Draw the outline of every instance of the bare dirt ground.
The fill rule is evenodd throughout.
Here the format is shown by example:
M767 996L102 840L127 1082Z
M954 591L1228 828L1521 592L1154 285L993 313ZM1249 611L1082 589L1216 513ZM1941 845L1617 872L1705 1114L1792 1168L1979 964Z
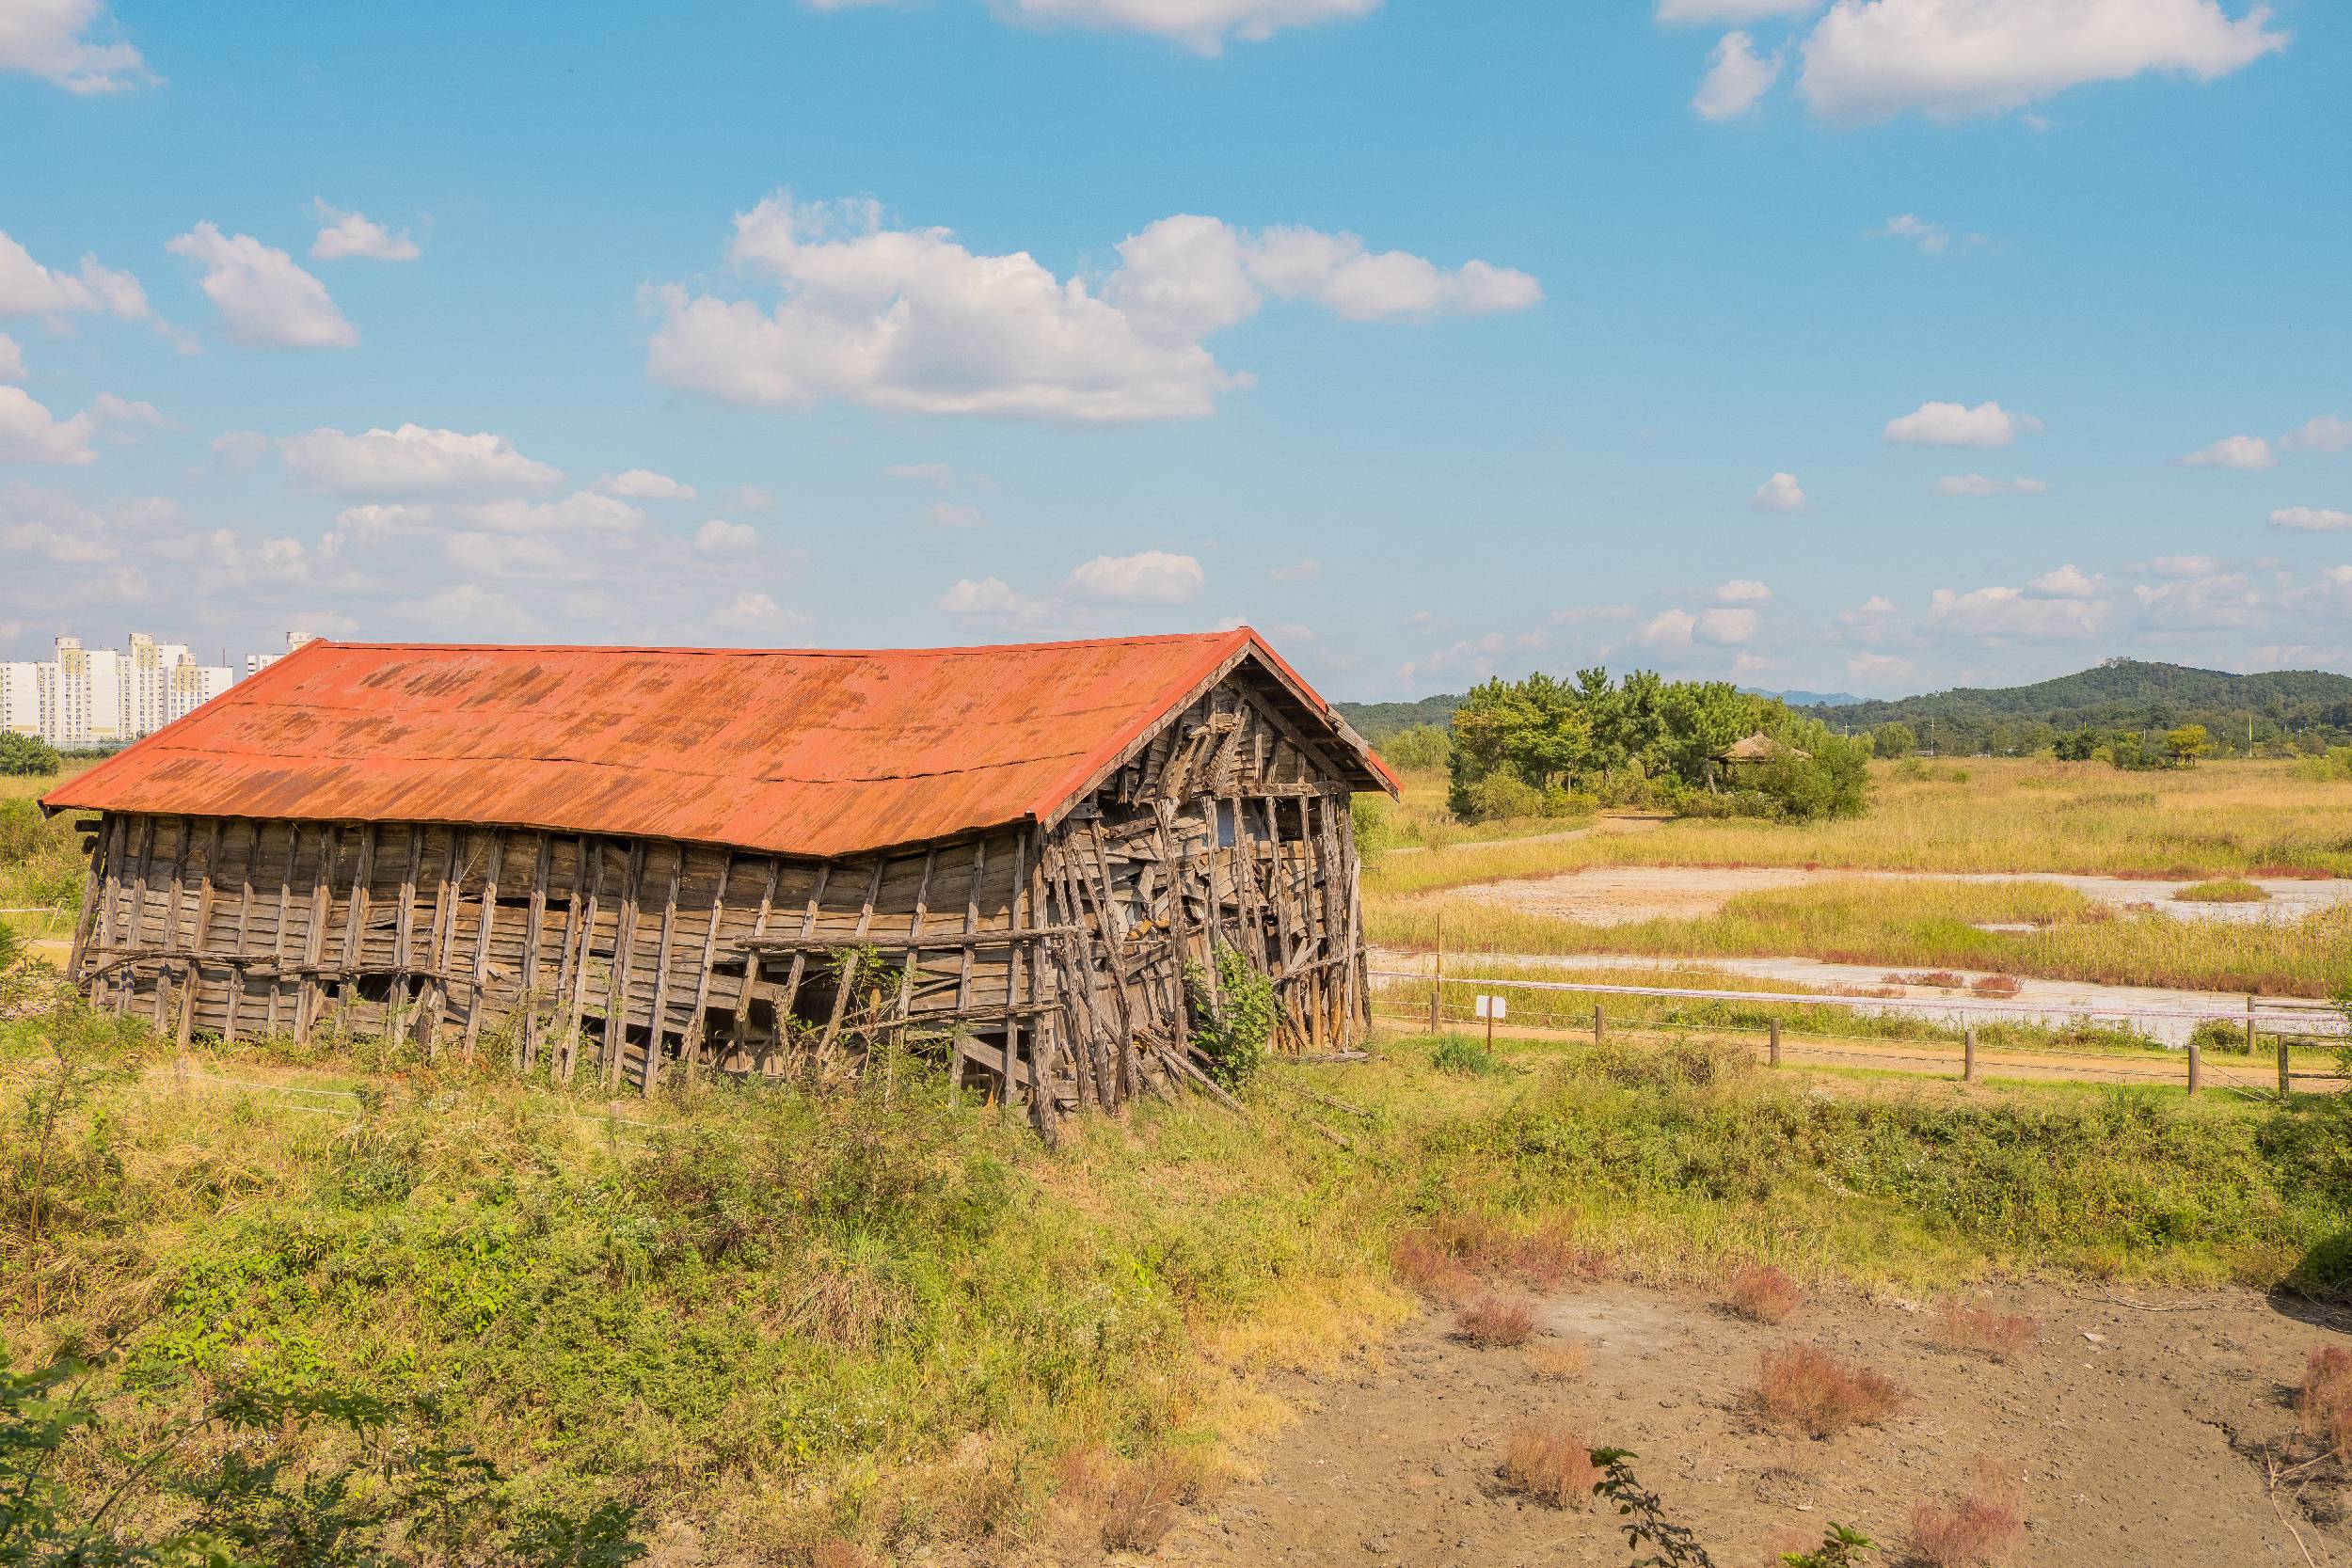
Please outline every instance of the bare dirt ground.
M2187 882L2054 873L1911 873L1795 867L1597 866L1557 876L1519 879L1446 889L1422 895L1424 901L1467 899L1532 913L1606 927L1665 918L1700 918L1718 913L1736 895L1837 880L1991 882L2028 880L2060 884L2117 909L2146 909L2184 920L2242 922L2290 921L2352 902L2352 879L2273 879L2256 880L2269 896L2262 902L2218 903L2173 900L2172 894Z
M1432 1315L1393 1341L1377 1365L1282 1389L1303 1415L1268 1447L1261 1477L1192 1512L1148 1561L1185 1565L1605 1565L1620 1568L1631 1559L1609 1514L1590 1506L1552 1509L1504 1493L1496 1473L1511 1432L1529 1420L1564 1420L1587 1441L1632 1449L1637 1473L1704 1542L1721 1568L1763 1568L1782 1550L1817 1544L1831 1520L1858 1527L1882 1544L1887 1565L1915 1560L1907 1542L1914 1507L1970 1483L1979 1457L2015 1487L2026 1529L2010 1564L2105 1568L2217 1564L2352 1564L2344 1478L2331 1460L2272 1480L2300 1459L2291 1402L2312 1348L2352 1345L2352 1335L2249 1291L2127 1292L2042 1285L2002 1286L1970 1301L2041 1320L2040 1343L2006 1364L1939 1342L1940 1314L1925 1305L1834 1295L1808 1302L1776 1328L1736 1319L1705 1295L1600 1282L1541 1302L1542 1346L1579 1336L1592 1347L1589 1370L1570 1382L1538 1381L1523 1350L1472 1348L1449 1337L1450 1314ZM1896 1379L1907 1401L1888 1421L1820 1441L1765 1431L1750 1402L1763 1352L1804 1343Z

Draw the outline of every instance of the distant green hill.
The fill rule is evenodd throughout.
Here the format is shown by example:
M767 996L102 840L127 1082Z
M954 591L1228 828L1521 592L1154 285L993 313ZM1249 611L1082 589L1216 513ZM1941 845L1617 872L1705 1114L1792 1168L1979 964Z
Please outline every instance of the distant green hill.
M2092 669L2032 685L2002 689L1959 689L1899 700L1862 702L1816 710L1825 721L1855 731L1900 721L1939 750L2004 752L2033 750L2048 742L2048 733L2152 731L2201 723L2225 746L2243 750L2250 728L2259 746L2308 736L2340 741L2352 734L2352 676L2316 671L2266 672L2244 675L2164 663L2112 658Z
M2352 741L2352 676L2318 671L2267 672L2244 675L2170 664L2118 658L2082 672L2026 686L2002 689L1959 689L1890 701L1819 700L1817 693L1779 693L1836 727L1854 732L1901 721L1936 751L1963 753L2032 752L2051 743L2055 736L2087 729L2106 734L2203 724L2225 748L2244 750L2250 721L2256 745L2267 748L2300 739ZM1446 725L1462 697L1440 694L1413 703L1334 704L1339 712L1374 743L1418 724Z

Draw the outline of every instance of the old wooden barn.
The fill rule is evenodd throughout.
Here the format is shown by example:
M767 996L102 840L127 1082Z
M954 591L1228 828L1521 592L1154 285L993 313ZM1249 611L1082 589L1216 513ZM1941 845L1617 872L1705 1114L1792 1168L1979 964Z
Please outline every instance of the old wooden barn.
M70 955L71 974L100 1006L147 1018L177 1037L405 1031L431 1052L503 1053L518 1065L652 1089L665 1071L852 1071L879 1040L942 1053L958 1074L1027 1101L1045 1129L1070 1105L1113 1106L1188 1067L1184 970L1231 947L1277 982L1289 1049L1343 1048L1368 1015L1350 793L1396 787L1386 767L1266 644L1247 628L1228 633L961 649L862 652L309 644L193 714L52 792L45 807L81 809L93 871Z

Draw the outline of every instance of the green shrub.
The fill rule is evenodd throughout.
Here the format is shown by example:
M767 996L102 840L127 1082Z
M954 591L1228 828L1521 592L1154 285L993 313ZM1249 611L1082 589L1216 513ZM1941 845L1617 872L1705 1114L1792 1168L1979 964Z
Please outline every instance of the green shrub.
M2203 1052L2217 1052L2246 1055L2251 1051L2244 1026L2220 1019L2207 1019L2200 1022L2191 1032L2188 1043L2196 1045Z
M51 775L60 771L62 760L56 751L37 738L11 732L0 732L0 776L29 777Z
M1199 964L1187 963L1184 976L1192 1017L1190 1040L1208 1059L1210 1075L1230 1090L1244 1087L1264 1066L1280 1009L1274 983L1236 949L1219 946L1215 955L1216 984L1214 988Z
M1497 772L1466 786L1456 793L1455 814L1465 821L1482 823L1536 816L1544 814L1545 794L1511 773Z
M1458 1076L1481 1076L1493 1072L1498 1065L1495 1055L1484 1039L1477 1037L1456 1035L1441 1038L1432 1050L1432 1066L1438 1070Z

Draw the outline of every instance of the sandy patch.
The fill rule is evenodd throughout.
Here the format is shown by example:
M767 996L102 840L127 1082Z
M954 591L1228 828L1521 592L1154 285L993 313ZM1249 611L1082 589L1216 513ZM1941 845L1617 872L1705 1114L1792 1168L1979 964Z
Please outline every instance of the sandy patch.
M1298 1382L1286 1392L1309 1413L1264 1455L1264 1475L1186 1518L1151 1560L1184 1565L1552 1564L1619 1568L1629 1558L1613 1516L1591 1508L1551 1510L1502 1493L1495 1472L1511 1431L1530 1419L1563 1420L1588 1441L1633 1449L1638 1473L1726 1568L1776 1561L1775 1551L1816 1543L1833 1519L1865 1529L1899 1563L1914 1507L1964 1482L1983 1454L2018 1486L2026 1534L2012 1561L2111 1568L2179 1563L2342 1562L2352 1551L2343 1476L2330 1461L2271 1487L2265 1458L2286 1455L2293 1439L2292 1392L2312 1347L2352 1343L2325 1315L2246 1291L2106 1292L2092 1288L2004 1287L1969 1299L2042 1321L2041 1343L2008 1364L1942 1347L1928 1307L1834 1295L1808 1302L1784 1325L1766 1328L1727 1316L1707 1296L1602 1283L1542 1302L1540 1322L1592 1344L1590 1372L1567 1385L1536 1382L1521 1351L1471 1349L1448 1338L1444 1315L1407 1329L1374 1372ZM1820 1441L1763 1431L1748 1402L1764 1350L1804 1343L1895 1378L1909 1399L1890 1421Z
M2352 904L2352 879L2266 879L2257 882L2270 896L2261 903L2227 904L2172 900L2173 892L2191 883L2056 873L1940 874L1792 867L1597 866L1555 876L1512 879L1447 889L1422 895L1423 901L1464 899L1602 927L1665 918L1700 918L1718 913L1736 895L1834 881L1968 882L2038 881L2061 885L2118 909L2146 909L2181 920L2247 922L2293 921L2324 910Z

